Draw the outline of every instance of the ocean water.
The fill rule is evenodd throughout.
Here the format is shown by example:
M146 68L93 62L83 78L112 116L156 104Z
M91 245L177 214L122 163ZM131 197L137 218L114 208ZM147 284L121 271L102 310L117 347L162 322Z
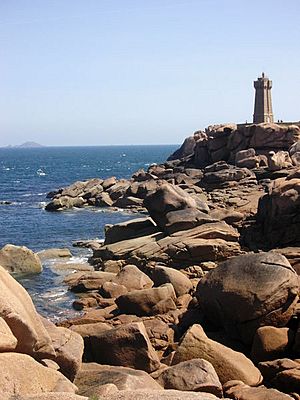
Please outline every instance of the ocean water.
M70 248L74 257L72 261L85 260L89 255L88 249L72 248L72 243L77 240L103 238L104 224L121 222L134 217L126 212L113 212L103 209L86 208L54 213L47 212L43 209L47 201L46 196L48 192L68 185L77 180L83 180L96 177L105 178L112 176L119 178L129 178L134 172L140 168L146 169L150 164L163 162L179 146L173 145L143 146L64 147L53 147L22 149L0 148L0 201L10 201L11 205L0 205L0 248L8 243L19 245L24 245L35 251L53 247L66 247ZM31 295L39 311L43 314L53 319L66 317L74 314L70 307L73 297L62 283L63 276L54 272L50 263L45 263L43 272L39 275L23 277L19 280Z

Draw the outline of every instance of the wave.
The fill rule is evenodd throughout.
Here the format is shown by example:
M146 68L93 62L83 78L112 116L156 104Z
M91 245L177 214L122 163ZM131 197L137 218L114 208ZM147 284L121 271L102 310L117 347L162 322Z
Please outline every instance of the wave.
M46 176L47 174L41 169L39 169L36 171L37 175L42 176Z

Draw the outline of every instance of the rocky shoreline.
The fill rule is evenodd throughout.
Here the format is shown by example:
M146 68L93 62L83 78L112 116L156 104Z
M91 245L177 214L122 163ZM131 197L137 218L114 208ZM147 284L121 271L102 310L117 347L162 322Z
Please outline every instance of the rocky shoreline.
M264 124L244 126L228 125L208 127L205 132L196 132L163 164L137 171L130 180L111 178L104 180L97 178L51 192L46 211L60 211L74 207L106 207L147 214L143 217L105 227L105 242L95 241L76 243L91 248L92 254L87 265L74 267L75 272L66 275L65 283L77 297L72 306L83 314L55 325L38 315L28 294L9 273L40 271L42 258L61 258L57 268L68 270L65 260L71 255L65 250L53 250L37 255L27 249L7 246L0 250L0 330L0 391L1 399L83 400L88 399L213 399L222 398L242 400L263 399L300 399L300 333L299 310L300 232L300 131L299 127Z

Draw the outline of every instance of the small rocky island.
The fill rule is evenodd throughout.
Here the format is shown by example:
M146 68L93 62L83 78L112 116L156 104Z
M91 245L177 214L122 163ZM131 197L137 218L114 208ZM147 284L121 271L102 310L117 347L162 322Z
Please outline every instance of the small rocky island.
M137 171L129 180L112 178L103 180L97 177L50 193L46 210L56 212L75 207L105 207L114 210L125 209L139 217L123 223L106 226L104 243L96 240L76 244L90 247L93 251L88 264L65 277L65 284L78 296L73 305L81 314L71 320L61 320L56 326L38 314L29 296L11 275L33 264L36 272L40 271L42 258L60 258L62 266L70 255L68 251L53 249L37 255L25 248L6 246L0 251L0 369L0 399L86 400L91 399L129 400L187 399L287 400L300 398L300 333L299 304L300 242L300 129L298 125L265 123L239 125L231 124L210 126L204 131L196 131L165 163Z

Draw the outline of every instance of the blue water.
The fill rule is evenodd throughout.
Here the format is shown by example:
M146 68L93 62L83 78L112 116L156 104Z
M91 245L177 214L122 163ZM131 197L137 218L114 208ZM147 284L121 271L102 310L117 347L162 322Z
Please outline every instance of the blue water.
M112 176L119 178L129 178L134 172L140 168L146 169L150 164L163 162L179 146L173 145L164 145L160 146L114 146L92 147L64 147L21 149L0 148L0 201L11 201L12 205L0 205L0 248L7 243L18 245L24 245L35 251L53 247L69 247L76 257L87 257L87 249L72 248L72 242L76 240L103 238L104 225L108 223L116 223L133 218L127 213L119 213L90 208L53 213L47 212L43 208L47 200L45 196L48 192L68 185L77 180L82 180L96 177L105 178ZM53 313L62 313L63 299L70 302L70 295L65 293L59 297L61 281L46 265L42 274L34 277L23 278L21 282L31 294L40 312L45 315Z

